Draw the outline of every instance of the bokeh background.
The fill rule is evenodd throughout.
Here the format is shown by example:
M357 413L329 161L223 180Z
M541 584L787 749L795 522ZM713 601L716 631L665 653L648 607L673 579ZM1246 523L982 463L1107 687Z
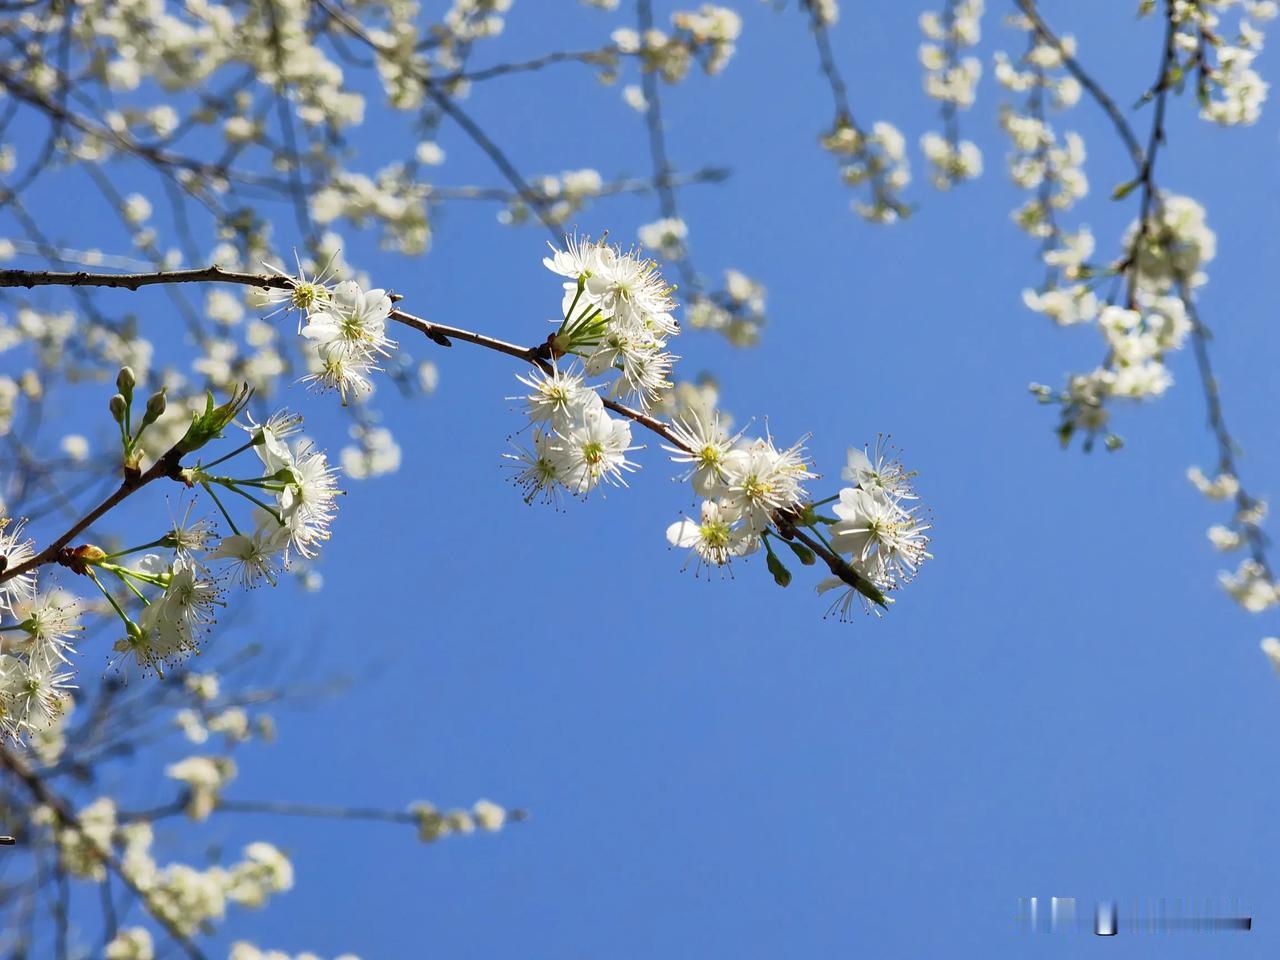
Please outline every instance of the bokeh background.
M1213 582L1219 568L1204 531L1223 516L1185 481L1187 466L1213 462L1191 355L1172 360L1176 386L1156 403L1122 410L1123 452L1063 451L1026 385L1094 365L1102 351L1090 329L1060 330L1022 308L1019 292L1041 276L1033 245L1008 219L1022 197L1006 178L989 53L1023 46L997 1L986 14L980 104L960 121L987 157L985 177L944 196L930 190L915 153L917 216L891 229L863 224L817 139L832 113L804 19L748 0L738 54L725 74L664 91L673 163L732 167L729 182L681 192L694 260L707 274L734 265L768 284L770 323L757 350L739 351L696 331L678 340L684 374L714 370L726 409L788 441L804 433L833 490L846 448L891 432L936 519L935 559L884 620L827 621L807 570L780 591L755 558L722 582L696 580L663 532L691 502L653 442L631 487L556 511L523 505L498 462L520 421L511 362L460 343L449 351L402 339L442 371L437 394L407 402L385 388L379 399L405 453L399 474L351 483L322 566L323 592L259 591L246 618L217 644L252 639L282 650L283 670L355 678L347 693L279 713L279 743L241 751L236 796L397 807L419 797L453 807L483 796L533 815L501 833L420 845L407 827L226 815L200 829L215 844L272 838L296 860L298 885L263 913L237 911L227 934L289 951L464 958L1078 957L1091 950L1136 957L1265 956L1280 947L1280 823L1278 816L1280 685L1257 645L1277 624L1242 613ZM1220 243L1202 299L1230 424L1245 445L1245 479L1263 495L1277 488L1278 123L1273 104L1254 128L1222 131L1197 120L1187 99L1173 105L1160 181L1203 202ZM425 316L526 343L542 339L559 302L557 279L542 269L543 232L499 226L493 206L457 204L438 210L430 255L406 261L354 233L344 253ZM526 174L593 166L608 175L650 173L643 120L582 66L485 83L467 106ZM918 3L847 2L833 39L860 122L892 119L912 142L939 123L920 86ZM1239 897L1256 919L1250 935L1030 939L1014 925L1019 896L1082 898ZM1155 77L1160 25L1134 19L1134 4L1045 2L1049 22L1079 38L1081 59L1128 105ZM516 3L503 36L482 46L473 66L599 44L633 14L593 12L567 0ZM1084 101L1057 124L1085 135L1093 193L1080 210L1109 258L1136 205L1106 199L1130 168L1103 117ZM64 189L32 191L69 245L128 246L112 220ZM572 225L625 242L658 213L652 196L597 202ZM498 183L486 159L447 124L440 183ZM397 115L380 124L376 93L361 149L370 166L406 154L412 134ZM346 442L346 419L298 390L311 435L334 450ZM179 348L178 323L160 307L143 318L148 335ZM160 772L140 768L128 791L169 796ZM56 414L88 424L90 413L70 402ZM280 209L276 235L287 246L292 219Z

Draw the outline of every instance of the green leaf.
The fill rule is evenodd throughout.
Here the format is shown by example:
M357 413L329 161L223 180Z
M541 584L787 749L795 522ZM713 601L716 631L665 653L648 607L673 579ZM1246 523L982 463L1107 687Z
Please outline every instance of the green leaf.
M178 445L179 451L183 454L191 453L201 448L211 441L222 436L222 432L247 404L253 392L247 384L239 386L225 403L216 407L212 392L207 392L205 412L192 415L192 422Z
M1136 179L1121 184L1114 188L1111 195L1113 200L1120 200L1128 196L1138 185L1140 181Z

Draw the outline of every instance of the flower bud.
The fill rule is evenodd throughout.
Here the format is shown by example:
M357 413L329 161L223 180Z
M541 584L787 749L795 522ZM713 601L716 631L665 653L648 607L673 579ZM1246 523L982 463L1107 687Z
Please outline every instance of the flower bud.
M84 544L74 548L70 551L70 555L77 560L87 563L96 563L106 559L108 555L103 549L93 544Z
M148 400L146 406L143 419L144 425L154 423L165 411L167 405L164 387L151 396Z
M118 374L116 382L117 388L127 403L132 400L133 390L136 383L136 378L134 372L130 367L126 365L121 368Z
M816 556L810 548L803 544L797 541L786 541L792 551L803 565L810 566L816 562Z
M109 410L114 420L118 423L123 424L128 404L124 396L118 393L112 396L109 402Z
M792 577L790 571L785 567L772 550L767 550L767 568L772 575L776 584L782 587L786 587L790 584Z

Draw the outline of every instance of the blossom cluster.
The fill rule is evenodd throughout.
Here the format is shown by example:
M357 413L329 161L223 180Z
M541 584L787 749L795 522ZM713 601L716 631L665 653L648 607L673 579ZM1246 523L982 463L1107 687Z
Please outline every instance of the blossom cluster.
M1269 87L1252 65L1263 47L1264 34L1256 24L1275 19L1280 7L1274 0L1221 0L1211 4L1178 0L1169 4L1168 13L1176 29L1174 41L1177 52L1183 59L1178 65L1179 75L1194 75L1201 117L1223 126L1248 125L1257 121ZM1222 17L1234 8L1238 11L1235 39L1229 39ZM1154 0L1141 0L1140 13L1149 15L1154 9Z
M767 290L763 283L735 269L724 270L722 290L712 293L694 292L685 309L685 321L692 329L705 329L720 332L735 346L750 346L756 343L767 318L766 312Z
M688 234L688 227L684 220L678 217L663 217L656 221L641 225L638 230L638 238L643 246L656 252L667 259L678 259L685 254L685 244Z
M1161 396L1174 381L1166 362L1167 355L1182 348L1195 327L1187 309L1190 291L1206 281L1202 266L1215 255L1216 237L1206 223L1203 207L1189 197L1160 195L1145 223L1131 223L1124 238L1125 260L1108 271L1111 275L1124 274L1129 278L1127 304L1099 303L1091 292L1074 301L1087 307L1091 315L1096 309L1096 320L1106 347L1106 360L1091 372L1069 376L1067 389L1059 394L1037 384L1033 389L1043 401L1060 403L1063 417L1059 431L1064 441L1079 430L1089 438L1105 430L1109 419L1108 402L1113 398L1140 400ZM1114 434L1105 435L1109 448L1120 444ZM1075 250L1093 249L1091 235L1086 244L1077 243ZM1068 315L1074 323L1093 317ZM1037 295L1027 294L1028 303L1036 303Z
M962 53L978 44L981 34L980 20L984 9L984 0L949 0L942 14L930 11L920 15L920 26L925 38L919 49L919 58L924 70L925 93L942 104L944 133L928 132L921 137L921 148L931 166L931 180L937 189L946 190L959 183L980 176L982 171L982 155L975 143L959 137L957 113L973 106L982 69L979 58Z
M588 202L601 194L604 184L601 174L592 167L565 171L558 175L542 175L529 181L529 194L516 194L498 214L498 221L507 225L521 225L529 222L532 214L531 206L536 207L539 218L553 224L564 224L585 208Z
M329 288L321 281L300 279L292 287L274 292L276 301L301 311L306 321L300 325L299 333L315 347L309 358L310 372L305 380L321 391L337 390L343 404L373 392L371 376L396 345L387 335L387 325L392 308L392 300L383 289L364 289L354 280L343 281Z
M1268 512L1268 502L1245 493L1229 464L1225 464L1214 477L1209 477L1198 467L1189 468L1186 475L1194 487L1210 501L1228 503L1233 507L1227 524L1216 524L1209 528L1208 537L1214 548L1224 554L1245 553L1233 572L1222 571L1219 575L1219 582L1231 598L1249 613L1261 613L1280 605L1280 588L1267 562L1262 547L1268 541L1261 527ZM1262 648L1280 671L1280 640L1272 637L1262 640Z
M101 592L103 602L119 619L123 635L113 644L118 663L131 662L142 670L159 674L199 650L226 603L229 584L251 589L264 582L274 584L292 558L313 559L328 536L336 513L337 475L324 454L305 439L294 439L302 419L281 412L260 425L248 418L243 427L248 439L235 450L205 464L170 469L174 479L205 492L231 530L221 537L211 519L193 516L194 498L163 534L138 546L109 551L92 543L65 548L56 562L87 579ZM70 707L75 644L86 602L57 587L38 589L39 567L18 570L35 559L35 548L21 524L0 519L0 553L7 576L0 574L0 733L15 738L52 731ZM140 470L143 434L165 409L164 392L153 394L140 418L133 418L134 372L122 369L110 409L120 428L127 469ZM216 409L210 396L205 413L197 415L172 452L196 452L244 410L245 394ZM215 470L249 449L256 452L261 468L238 478ZM238 523L216 490L244 501L250 506L252 524Z
M0 681L0 737L16 738L29 731L50 731L69 706L73 675L70 665L75 652L74 639L81 629L82 603L59 588L38 591L34 573L24 573L0 584ZM24 538L21 525L0 521L6 528L0 530L0 554L14 567L34 557L33 542Z
M327 184L312 195L309 202L312 217L318 224L329 225L342 217L359 229L375 223L380 225L384 247L410 255L425 253L429 249L432 233L426 205L432 188L418 179L407 165L398 162L381 169L373 176L343 171L331 178Z
M275 729L270 717L256 705L280 695L278 689L244 688L220 673L184 671L172 676L172 683L150 685L131 699L129 733L140 734L149 742L169 742L163 736L165 714L186 741L206 745L210 752L187 755L167 765L165 773L179 788L173 801L156 802L153 788L143 810L111 794L103 794L98 776L85 782L96 792L84 800L71 800L65 783L49 778L49 795L24 807L15 796L10 825L22 833L24 847L34 857L53 856L69 878L82 883L100 885L106 897L118 881L132 889L139 910L128 915L130 926L110 924L102 954L108 960L150 960L167 953L173 931L190 938L214 933L234 907L257 909L294 886L294 869L288 857L271 842L249 841L231 862L206 856L203 865L158 857L156 838L163 835L169 847L175 832L160 821L181 814L191 821L203 821L235 802L222 796L237 776L233 752L249 741L269 742ZM101 739L83 733L98 729L102 714L95 697L110 698L123 688L108 680L104 689L85 691L85 724L56 742L40 731L29 732L28 777L41 778L61 765L105 773ZM441 810L420 800L401 810L380 811L376 818L410 827L424 844L449 836L495 831L527 817L521 809L509 810L489 800L479 800L468 809ZM242 943L233 947L231 956L273 958L284 956ZM341 818L352 812L340 807L317 807L313 813ZM270 813L274 804L247 805Z
M602 242L575 239L543 260L546 268L565 279L558 328L546 342L552 361L517 379L529 390L523 399L533 430L531 447L512 457L520 468L516 480L529 500L554 498L563 490L582 497L603 482L625 486L625 473L636 468L626 455L633 450L630 422L610 416L597 385L588 384L589 379L611 376L610 397L632 401L647 410L671 385L670 376L675 357L666 350L668 339L679 332L669 288L653 262ZM557 367L560 359L571 356L579 359L578 369Z
M908 582L927 557L928 525L917 514L907 472L878 445L873 461L862 451L851 451L845 476L853 485L818 503L811 502L805 484L816 477L802 441L780 448L769 434L751 437L744 431L730 433L730 421L690 385L681 404L669 378L674 358L665 352L667 338L677 332L670 291L652 262L601 241L574 238L543 261L546 268L565 279L560 322L544 346L549 358L518 379L528 391L519 397L532 429L531 443L506 456L517 470L514 480L527 500L555 501L563 494L584 496L601 484L625 486L625 475L638 467L632 460L632 422L641 421L667 441L663 445L700 502L696 519L679 520L667 529L670 544L690 550L698 571L720 568L763 549L774 580L784 586L792 579L772 542L783 545L806 565L816 563L815 547L827 551L824 559L837 579L822 583L821 590L840 584L846 589L835 604L845 616L855 596L886 606L886 593ZM674 408L680 410L670 423L654 420L653 413ZM821 505L837 501L832 518L816 512ZM637 403L639 411L619 404L619 399Z
M121 820L115 800L104 795L76 812L74 822L67 822L50 806L35 809L32 822L49 828L59 849L59 862L71 876L102 883L107 875L106 857L115 855L121 873L138 892L149 913L183 934L194 934L208 924L222 920L230 903L252 908L263 907L272 895L292 889L294 878L292 864L276 846L258 840L245 847L242 859L228 866L215 865L202 869L178 862L160 865L153 856L154 829L148 820ZM135 929L144 931L127 933L115 947L116 957L144 956L151 940L144 927Z
M893 601L885 595L910 581L927 558L929 524L919 513L910 475L879 441L873 453L851 448L842 477L851 483L823 501L809 503L803 484L815 477L799 443L780 450L769 436L745 439L742 433L730 436L715 414L678 421L673 431L681 446L669 448L673 461L686 468L683 477L703 499L697 519L683 519L669 526L666 537L673 546L688 549L699 570L727 566L733 559L766 550L769 570L782 586L790 582L790 575L769 540L785 545L804 563L814 563L811 553L791 539L789 525L828 528L830 546L858 577L852 584L848 577L831 577L818 582L818 592L838 591L830 609L846 620L856 601L869 609L869 600L883 605ZM833 517L821 516L816 509L831 502Z
M910 209L900 198L901 191L910 183L910 165L906 153L906 140L895 126L885 121L877 121L867 133L846 116L838 116L831 130L820 136L820 143L825 150L839 159L841 179L851 187L869 186L870 200L855 200L851 208L869 222L892 223L909 214Z
M639 57L644 70L658 73L667 83L676 83L686 78L693 62L699 62L706 72L713 75L723 71L732 57L742 26L740 16L732 9L719 4L705 3L695 11L678 11L672 14L672 34L654 27L642 32L629 28L619 28L610 35L615 47L622 55Z

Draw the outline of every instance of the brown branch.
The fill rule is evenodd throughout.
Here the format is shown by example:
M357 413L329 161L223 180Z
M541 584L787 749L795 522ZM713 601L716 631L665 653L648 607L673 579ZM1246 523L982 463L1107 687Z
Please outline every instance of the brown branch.
M158 459L143 473L127 471L119 487L69 529L35 556L23 563L0 571L0 584L47 564L64 560L63 550L80 534L97 520L122 502L135 492L153 481L165 477L179 479L180 461L182 453L176 445Z
M599 49L580 51L558 51L528 60L501 64L468 72L464 71L455 72L442 77L439 82L447 86L458 81L478 82L502 76L539 70L550 65L568 62L574 62L590 65L611 65L621 53L615 44L609 44Z
M289 289L294 283L289 277L278 275L260 275L229 271L212 266L204 268L141 274L95 274L82 271L71 273L11 270L0 271L0 287L68 286L75 287L105 287L132 290L152 285L197 282L222 282L261 288ZM465 329L432 322L398 309L392 309L390 318L420 332L439 345L447 347L457 340L510 356L546 371L551 369L553 357L549 341L537 346L524 346ZM147 471L131 489L126 490L128 481L75 527L35 558L0 577L0 581L54 559L59 550L91 523L143 483L176 472L177 460L166 466L165 462L176 453L172 450ZM878 596L879 592L836 553L794 528L788 516L780 515L774 521L781 531L790 531L826 562L830 569L846 583L868 596ZM692 453L664 421L607 397L603 402L608 409L656 434L678 449Z
M496 187L464 186L444 187L432 185L427 199L431 201L481 200L509 202L522 197L512 190ZM591 196L598 197L651 192L660 188L655 177L623 177L603 183ZM722 182L730 177L730 169L723 167L705 167L686 173L672 173L663 181L672 188L698 184Z

